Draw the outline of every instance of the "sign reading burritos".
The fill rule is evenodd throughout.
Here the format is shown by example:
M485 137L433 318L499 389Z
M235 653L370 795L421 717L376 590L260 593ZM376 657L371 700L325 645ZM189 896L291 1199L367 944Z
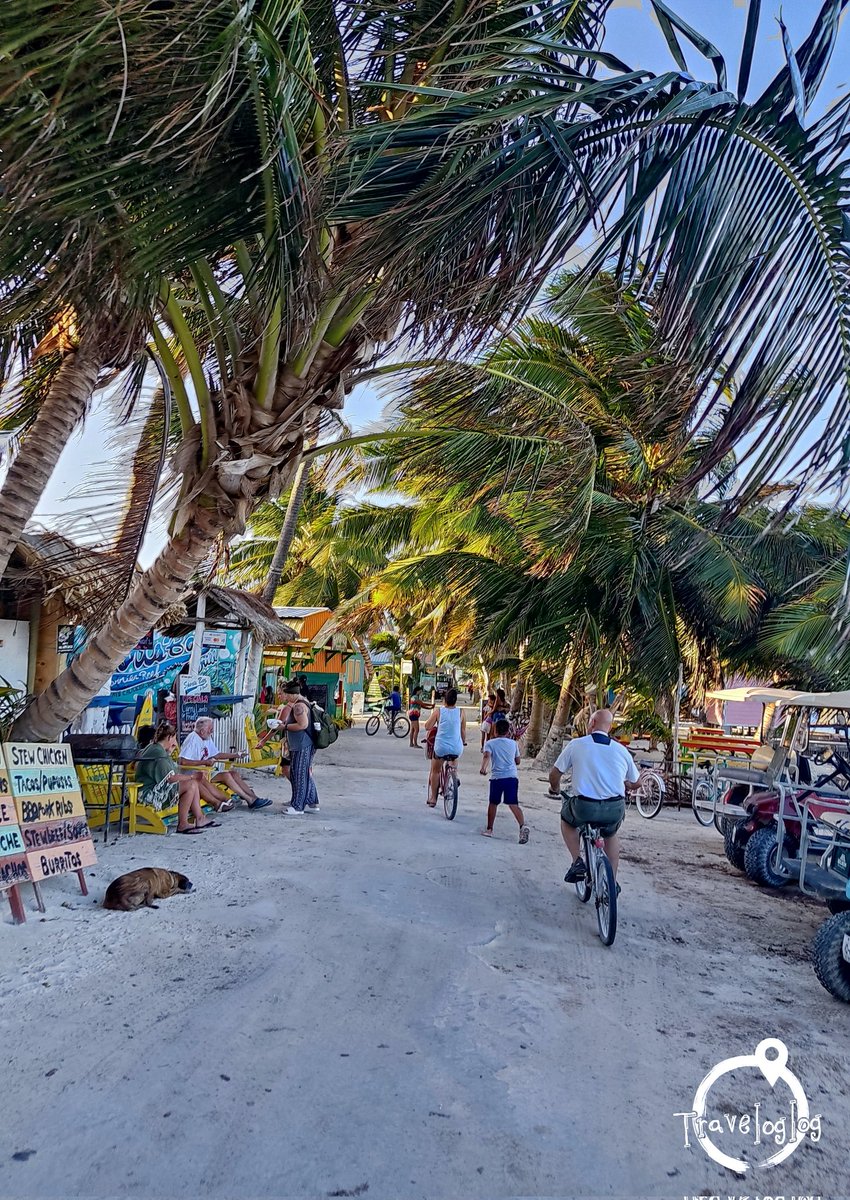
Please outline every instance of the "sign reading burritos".
M0 890L24 882L36 882L70 871L79 871L97 861L69 745L64 744L8 743L2 747L3 758L0 762Z

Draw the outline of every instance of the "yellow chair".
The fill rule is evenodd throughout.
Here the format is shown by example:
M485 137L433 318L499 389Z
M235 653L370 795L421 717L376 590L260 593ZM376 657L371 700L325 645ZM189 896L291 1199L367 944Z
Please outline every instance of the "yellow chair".
M259 745L259 740L253 716L248 715L245 719L244 727L249 756L247 760L235 762L234 766L254 769L270 767L278 767L280 763L280 750L278 745L277 753L271 755L269 747Z
M107 808L107 793L109 778L108 767L97 765L81 765L76 767L88 823L91 829L103 828L106 824ZM141 785L128 781L124 790L124 803L128 809L129 817L128 826L130 834L135 834L138 817L138 796ZM123 827L124 809L122 802L122 788L120 779L113 778L108 805L111 825L114 813L118 813L120 833Z

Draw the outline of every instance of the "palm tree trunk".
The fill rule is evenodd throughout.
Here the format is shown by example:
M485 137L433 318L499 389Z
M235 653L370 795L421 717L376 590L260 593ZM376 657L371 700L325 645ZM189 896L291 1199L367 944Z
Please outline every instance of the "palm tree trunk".
M532 693L532 701L529 725L519 744L520 753L523 757L534 758L539 751L544 737L544 719L546 704L538 688L534 687Z
M309 477L310 466L302 455L294 474L284 519L266 580L261 591L262 598L269 604L273 604L297 527L304 496ZM262 661L262 644L256 637L252 642L246 665L243 681L236 681L245 694L254 694L256 704L256 688Z
M309 465L303 456L299 462L293 479L284 520L270 567L268 575L261 594L264 600L272 604L280 583L282 574L297 527L300 512L309 476Z
M72 352L65 358L42 403L35 421L23 438L21 449L10 468L0 494L0 578L4 574L10 558L32 516L64 448L83 416L96 384L101 365L100 357L89 344Z
M572 702L572 686L575 673L576 659L572 656L566 663L558 700L550 728L536 761L537 765L548 771L554 764L563 746Z
M525 684L521 675L517 674L512 690L509 702L509 712L514 713L518 713L522 704L525 691Z
M31 704L14 725L11 737L19 741L43 741L56 739L106 683L117 665L133 648L167 608L179 600L213 544L217 531L211 528L211 522L202 525L191 521L168 543L153 565L141 576L125 600L87 645L85 649Z

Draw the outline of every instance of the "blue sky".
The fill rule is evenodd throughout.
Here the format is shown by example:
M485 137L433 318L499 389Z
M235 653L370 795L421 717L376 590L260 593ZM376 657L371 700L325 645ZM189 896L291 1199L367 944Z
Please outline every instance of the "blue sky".
M95 506L91 500L72 496L84 480L104 468L108 442L115 436L102 406L96 406L84 430L70 440L36 513L36 519L83 541L92 541L110 525L107 508ZM661 71L674 66L648 0L615 0L607 25L605 47L632 66ZM687 22L711 39L726 57L730 81L734 87L747 10L746 0L668 0L669 5ZM752 72L749 94L755 96L784 62L777 18L781 8L777 0L763 0L757 51ZM821 0L787 0L781 10L795 47L807 36L821 8ZM350 395L344 416L357 429L378 419L385 401L371 388L363 385ZM841 93L850 79L850 56L847 52L848 30L845 24L842 40L822 91L826 104ZM684 46L690 71L697 77L711 78L711 66ZM156 545L150 544L144 557L148 560Z

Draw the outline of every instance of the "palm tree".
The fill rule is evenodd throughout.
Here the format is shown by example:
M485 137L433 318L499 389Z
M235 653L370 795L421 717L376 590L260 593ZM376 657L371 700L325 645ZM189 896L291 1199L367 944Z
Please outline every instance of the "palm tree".
M137 361L149 336L163 277L178 272L200 256L219 253L233 237L256 228L256 160L241 133L252 118L236 119L251 85L233 69L245 34L229 3L189 0L174 7L130 1L110 18L98 0L79 0L70 23L66 8L37 0L9 0L4 6L4 52L0 57L0 87L5 101L0 150L0 376L4 389L0 426L19 431L19 451L0 493L0 577L70 435L83 418L99 384ZM179 61L163 47L180 47Z
M129 0L127 16L135 39L129 60L91 1L93 32L74 53L74 81L83 79L91 156L84 169L133 245L131 287L110 287L108 304L77 310L96 345L110 321L123 331L141 311L171 385L184 432L176 464L182 483L168 546L78 658L17 723L16 737L54 737L94 694L120 658L180 594L218 540L240 534L253 507L288 485L306 436L326 410L339 405L359 362L400 334L414 334L426 350L458 339L473 344L500 320L518 315L603 206L627 199L603 250L622 245L624 271L645 260L642 284L654 283L663 260L669 309L688 313L702 351L730 297L714 281L722 258L724 287L737 288L734 321L719 322L721 333L748 351L772 310L768 378L789 380L788 403L826 404L844 367L843 295L833 284L844 264L838 176L832 157L843 136L842 107L805 133L797 120L766 129L766 98L749 109L727 91L722 71L708 84L630 71L599 49L606 0L560 0L548 5L505 5L499 0L465 0L436 7L263 1L234 8L225 1L184 5L196 49L185 83L175 48L172 10ZM20 90L21 143L10 179L20 208L31 193L25 133L38 143L66 136L60 121L42 130L28 97L34 70L67 34L22 0L13 0L6 17L12 43L26 48L9 66ZM821 300L820 316L761 301L781 255L771 239L777 215L793 230L801 270ZM777 88L816 89L844 0L833 0L819 29L778 78ZM60 284L72 269L57 214L75 173L43 177L48 216L59 230L43 249ZM190 186L170 207L163 177L186 134ZM761 190L741 191L733 225L711 205L757 163ZM640 216L663 183L665 200L649 231L654 254L640 260L626 252L640 241ZM697 228L718 233L684 255L681 230L692 209ZM81 85L55 92L71 108L73 136L82 118ZM92 93L105 43L116 86ZM19 237L12 243L28 287L40 278ZM761 411L759 392L733 413L732 432ZM96 301L109 270L86 276L84 256L76 273ZM39 315L57 304L58 289L35 289ZM691 396L696 404L714 377L711 366ZM117 131L130 140L124 158L112 150ZM114 266L113 244L95 261ZM148 201L148 170L157 186Z
M476 366L449 364L418 374L392 439L377 447L372 474L388 488L413 490L448 544L391 564L378 582L395 587L398 598L455 594L474 615L472 641L481 649L522 650L531 666L562 662L562 680L543 759L558 753L581 682L602 685L623 678L654 695L670 694L684 657L694 691L718 681L725 662L752 660L754 639L761 621L789 586L836 557L835 541L809 521L787 530L773 528L778 508L762 504L741 514L721 497L708 498L711 476L699 490L694 481L699 463L714 456L712 437L721 436L723 417L693 436L689 388L680 401L677 421L660 401L672 376L682 379L682 366L661 353L656 311L603 275L563 321L560 284L549 317L529 319ZM433 462L438 443L443 495L433 496ZM729 475L729 462L719 460L714 478ZM489 464L485 475L471 468L473 460ZM535 432L523 435L522 412Z
M790 664L796 681L815 689L839 688L845 686L850 672L850 644L847 626L847 552L850 545L850 529L846 518L827 510L814 509L803 515L803 522L810 534L831 545L832 558L813 558L810 572L785 594L784 601L771 612L760 631L759 648L768 660L775 661L777 657Z

